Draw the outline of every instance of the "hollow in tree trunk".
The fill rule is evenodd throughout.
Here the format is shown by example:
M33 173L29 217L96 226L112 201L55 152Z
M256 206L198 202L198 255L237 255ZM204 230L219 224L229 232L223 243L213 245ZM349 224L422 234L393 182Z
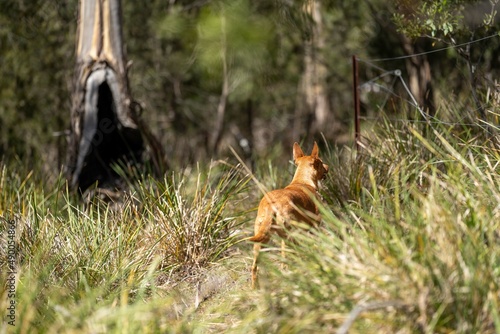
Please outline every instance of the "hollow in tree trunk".
M126 61L122 41L121 0L81 0L79 6L79 15L76 54L76 62L73 81L71 120L71 128L66 160L65 172L71 189L82 193L93 186L100 188L115 188L120 182L120 177L114 166L119 165L126 168L131 168L150 161L154 171L159 173L167 168L162 148L158 141L140 117L141 106L133 100L129 90Z

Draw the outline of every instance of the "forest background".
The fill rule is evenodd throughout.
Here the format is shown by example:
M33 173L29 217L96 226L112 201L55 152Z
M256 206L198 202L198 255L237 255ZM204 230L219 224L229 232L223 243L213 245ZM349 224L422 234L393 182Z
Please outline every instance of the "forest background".
M132 95L143 107L143 117L159 138L171 163L178 167L208 159L227 156L230 145L248 159L276 154L288 154L289 142L323 138L331 144L351 144L353 139L353 98L351 58L354 54L366 62L360 64L361 104L365 127L384 112L399 118L419 118L411 104L415 102L427 113L442 121L472 123L493 116L487 112L497 104L497 78L500 65L499 40L497 36L496 1L344 1L201 1L149 1L145 3L123 2L123 31L129 63L129 78ZM77 17L77 1L2 1L0 13L0 157L20 159L29 167L42 162L44 172L58 175L64 162L69 122ZM393 70L401 70L401 80L396 80Z

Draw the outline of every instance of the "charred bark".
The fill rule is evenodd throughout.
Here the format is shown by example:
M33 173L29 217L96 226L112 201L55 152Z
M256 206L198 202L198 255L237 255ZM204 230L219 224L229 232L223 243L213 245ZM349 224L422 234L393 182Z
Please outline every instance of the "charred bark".
M132 100L129 88L126 61L122 41L121 0L80 0L77 34L76 61L73 83L70 135L66 161L66 174L71 189L82 192L94 185L101 188L113 188L119 183L120 177L114 169L113 165L134 166L141 165L148 161L152 162L153 171L160 173L167 168L162 148L158 141L140 117L141 106Z

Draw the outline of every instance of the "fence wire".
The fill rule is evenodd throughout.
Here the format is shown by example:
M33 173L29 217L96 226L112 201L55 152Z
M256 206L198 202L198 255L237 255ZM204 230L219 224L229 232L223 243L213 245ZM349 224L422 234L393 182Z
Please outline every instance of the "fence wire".
M418 110L424 120L414 120L398 118L387 118L388 121L398 122L425 123L431 126L439 124L453 126L453 125L474 126L485 128L485 124L473 123L466 123L460 122L473 112L477 111L487 106L485 103L475 109L468 109L468 114L456 122L447 122L439 119L435 116L425 113L418 104L416 99L411 92L408 85L404 79L401 70L397 69L388 70L380 66L375 64L375 62L381 62L399 60L426 55L438 52L442 52L454 48L458 48L500 36L497 32L495 34L464 43L441 48L434 50L408 55L388 58L370 59L365 59L356 57L356 60L371 68L378 70L381 74L361 84L356 88L360 90L367 87L376 87L387 94L381 108L386 105L391 96L395 97L407 103ZM394 86L398 79L399 79L405 91L409 98L405 98L394 91ZM388 76L394 76L389 86L380 83L380 80ZM360 120L368 120L377 121L381 117L360 116Z

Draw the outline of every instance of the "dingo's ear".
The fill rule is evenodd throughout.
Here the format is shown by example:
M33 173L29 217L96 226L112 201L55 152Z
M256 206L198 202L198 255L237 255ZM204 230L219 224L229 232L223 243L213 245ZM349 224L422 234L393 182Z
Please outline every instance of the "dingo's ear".
M293 146L293 159L295 164L296 162L296 160L304 156L304 154L302 150L297 142L295 142Z
M314 144L311 154L312 157L314 158L318 158L319 156L319 151L318 146L315 140Z

